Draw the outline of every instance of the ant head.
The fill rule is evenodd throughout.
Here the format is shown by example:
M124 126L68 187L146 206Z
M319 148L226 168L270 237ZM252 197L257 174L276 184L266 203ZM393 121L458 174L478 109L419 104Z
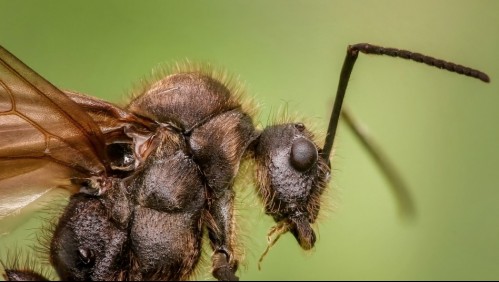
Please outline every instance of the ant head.
M308 131L302 123L289 123L271 126L263 130L258 139L255 150L255 157L257 165L257 176L259 184L259 193L264 203L266 213L274 218L278 224L281 234L290 231L295 237L302 248L306 250L311 249L314 245L316 237L311 225L315 222L320 208L320 197L328 181L330 170L327 160L321 157L321 150L316 144L310 131Z

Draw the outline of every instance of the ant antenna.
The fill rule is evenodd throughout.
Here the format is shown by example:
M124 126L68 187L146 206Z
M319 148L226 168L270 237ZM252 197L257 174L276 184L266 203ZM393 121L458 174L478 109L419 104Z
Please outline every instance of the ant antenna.
M381 170L386 179L390 184L389 186L392 190L398 204L399 215L404 219L409 220L414 219L416 215L416 206L411 196L410 190L400 173L380 147L376 143L364 126L354 116L350 111L348 107L343 107L341 114L342 119L352 131L357 138L367 150L375 162Z
M330 120L323 150L320 156L328 162L334 141L335 136L343 101L348 83L353 67L358 56L359 51L366 54L385 55L411 60L449 71L468 76L481 80L488 83L490 79L487 74L471 68L445 61L421 54L409 51L392 48L387 48L363 43L348 46L346 55L341 72L336 96Z
M408 189L402 178L386 156L370 137L360 124L347 109L342 109L342 105L349 79L359 52L367 54L385 55L407 59L426 64L435 67L475 78L488 83L490 79L486 74L477 70L417 53L393 48L386 48L365 43L362 43L348 46L346 55L340 76L336 97L331 115L324 147L320 155L329 165L329 159L333 144L340 115L346 123L353 131L355 135L365 147L378 165L389 182L398 202L401 215L407 218L412 218L415 214L415 206L411 197Z

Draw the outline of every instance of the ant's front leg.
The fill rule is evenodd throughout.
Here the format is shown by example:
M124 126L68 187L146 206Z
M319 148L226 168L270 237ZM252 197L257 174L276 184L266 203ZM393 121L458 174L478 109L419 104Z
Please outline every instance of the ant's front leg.
M235 255L233 243L234 241L233 236L235 236L233 220L234 193L231 189L227 189L218 195L214 195L208 211L211 218L208 222L209 238L210 238L211 246L214 251L212 258L213 266L212 273L214 277L221 281L236 281L240 279L235 275L238 265L238 261Z

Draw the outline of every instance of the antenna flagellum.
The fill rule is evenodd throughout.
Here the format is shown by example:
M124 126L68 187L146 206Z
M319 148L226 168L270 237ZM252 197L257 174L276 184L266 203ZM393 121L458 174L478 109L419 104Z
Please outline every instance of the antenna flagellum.
M346 55L340 76L336 97L334 103L324 147L320 157L328 161L331 152L344 98L348 84L349 79L359 52L366 54L384 55L406 59L421 63L474 78L478 79L484 82L490 82L489 76L483 72L464 66L428 56L418 53L400 49L382 47L365 43L361 43L348 46Z

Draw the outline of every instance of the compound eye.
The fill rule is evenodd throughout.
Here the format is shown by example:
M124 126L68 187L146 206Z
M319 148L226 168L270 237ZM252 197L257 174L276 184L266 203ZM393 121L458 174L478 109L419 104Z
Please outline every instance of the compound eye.
M301 137L294 140L291 149L290 161L292 166L297 170L301 172L305 171L311 168L316 162L318 158L318 153L316 147L312 142L305 138Z

